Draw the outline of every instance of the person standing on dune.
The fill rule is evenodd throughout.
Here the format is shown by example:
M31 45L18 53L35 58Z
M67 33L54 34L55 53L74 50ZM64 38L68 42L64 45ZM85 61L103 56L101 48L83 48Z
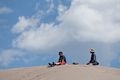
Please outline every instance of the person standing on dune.
M94 49L91 48L90 51L91 55L91 59L90 60L87 64L87 65L91 64L94 65L98 65L100 64L96 61L96 57Z

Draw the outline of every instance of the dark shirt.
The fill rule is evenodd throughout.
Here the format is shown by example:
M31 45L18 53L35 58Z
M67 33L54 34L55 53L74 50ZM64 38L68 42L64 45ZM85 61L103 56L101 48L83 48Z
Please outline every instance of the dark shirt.
M59 61L57 62L62 62L62 59L66 64L67 60L66 62L66 57L64 55L59 57Z
M93 53L92 52L90 63L94 63L96 60L96 55Z

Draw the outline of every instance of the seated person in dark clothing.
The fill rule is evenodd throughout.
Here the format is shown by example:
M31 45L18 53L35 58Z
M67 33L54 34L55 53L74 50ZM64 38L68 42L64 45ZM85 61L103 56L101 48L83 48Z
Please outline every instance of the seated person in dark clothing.
M50 62L49 64L51 67L57 65L63 65L67 63L66 58L63 53L64 52L59 52L59 59L57 63L52 62L54 63L51 64Z
M66 58L63 54L63 52L59 52L59 59L57 63L55 63L61 65L66 64Z
M91 60L90 60L88 64L87 62L87 65L91 64L94 65L98 65L100 64L96 61L96 57L94 49L90 49L91 56Z

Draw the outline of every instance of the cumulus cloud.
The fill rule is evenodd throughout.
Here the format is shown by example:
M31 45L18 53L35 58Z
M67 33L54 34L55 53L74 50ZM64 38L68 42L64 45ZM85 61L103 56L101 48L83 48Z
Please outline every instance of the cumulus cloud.
M19 32L17 33L22 32L26 30L30 28L28 27L35 27L37 25L38 21L37 19L31 18L27 18L23 16L22 16L18 18L19 20L14 26L12 30L14 32Z
M61 5L58 6L58 11L59 15L60 15L64 14L67 9L67 7L61 4Z
M14 11L10 8L6 7L0 7L0 14L4 14L11 13Z
M0 53L0 67L4 66L3 67L7 66L12 62L20 59L26 54L21 51L16 50L12 49L7 49L9 50L5 50Z
M47 13L53 12L55 8L55 6L52 0L51 0L49 6L48 11L47 9Z
M40 50L38 49L42 50L54 47L57 45L62 44L62 41L66 41L64 40L66 36L66 35L64 31L65 30L60 29L59 27L55 27L54 24L50 23L52 24L41 24L39 28L34 29L32 28L31 30L23 32L19 37L19 38L14 41L13 45L16 47L23 48L21 49L36 50Z
M100 47L100 46L103 47L105 46L105 48L101 48L100 51L102 54L99 53L99 57L100 56L104 56L104 59L100 58L101 63L102 62L106 61L105 62L104 64L108 63L109 66L110 64L110 62L116 58L117 54L114 54L114 50L107 46L116 43L120 41L120 35L119 37L120 31L120 18L119 13L120 15L120 9L119 4L120 6L120 1L118 0L72 0L72 1L71 5L69 9L66 9L65 6L60 5L59 7L58 5L58 11L59 15L56 19L61 23L57 24L55 22L51 23L40 23L40 25L34 28L32 27L29 28L29 30L25 31L26 27L33 25L35 23L32 23L31 19L25 19L25 17L22 17L18 22L13 29L14 30L16 28L22 32L18 38L13 41L14 48L15 47L17 47L22 49L33 50L47 50L52 48L56 48L58 46L66 44L75 44L80 43L78 44L83 44L84 48L89 48L82 43L89 43L91 42L95 44L98 50ZM107 48L107 49L105 52L104 49ZM111 56L108 58L106 57ZM21 25L20 27L18 26Z
M49 43L49 39L52 41L58 38L57 36L59 36L64 32L67 34L63 34L67 37L69 36L72 38L74 38L79 41L91 41L107 43L112 43L120 41L120 36L119 38L120 30L120 26L119 28L120 23L118 22L114 22L115 17L113 16L120 12L115 8L119 8L115 5L118 4L117 0L116 1L108 2L107 0L105 1L100 1L98 6L97 4L99 3L96 1L92 1L84 0L86 1L80 0L82 1L77 0L73 0L71 6L68 10L65 11L63 6L60 5L58 8L58 10L61 14L61 10L62 11L66 12L62 15L58 16L58 20L62 22L61 23L57 25L53 25L49 24L46 25L41 23L42 25L35 29L32 28L28 31L23 32L19 39L16 41L18 41L17 43L22 45L22 43L23 43L30 46L30 42L28 41L33 39L38 41L34 41L42 44L41 46L44 45L44 43ZM13 29L14 30L16 31L17 29L21 31L22 31L27 27L36 24L36 22L30 19L25 19L25 17L19 17L19 21L18 22ZM111 5L114 7L109 10L108 11L109 5L111 8ZM98 9L102 7L104 7L102 8L106 10L104 10ZM114 15L110 15L110 13L114 13ZM41 40L45 38L43 37L48 37L44 39L46 40ZM59 41L59 39L57 43L61 43ZM113 2L115 3L117 3L113 5ZM105 7L107 7L108 5L108 8L104 8ZM60 38L64 38L66 37L62 37ZM40 46L38 43L39 46L37 47L41 47ZM52 36L54 35L55 37ZM38 38L40 39L35 39ZM50 39L52 38L53 40ZM109 20L108 18L109 16ZM28 34L28 38L27 36ZM46 41L47 39L47 42ZM61 41L62 43L62 40Z
M40 2L37 2L36 5L35 10L38 11L44 11L44 16L46 13L46 15L51 13L54 12L54 11L56 8L53 0L47 0L45 1L46 5L43 7L42 7Z
M79 41L82 37L83 41L91 41L106 42L104 43L108 42L108 43L120 41L120 37L118 36L120 31L119 22L114 22L113 20L116 18L113 16L119 13L119 11L115 9L117 8L116 5L119 2L115 1L109 2L100 1L101 3L94 2L94 6L91 1L85 0L86 1L73 0L73 2L70 8L64 15L60 16L61 20L66 24L64 25L74 25L69 28L71 28L72 27L75 31L75 29L77 30L76 33L75 37L76 37ZM99 7L105 9L106 10L100 10L95 8L99 8ZM113 5L112 2L117 3ZM111 8L111 4L114 8L114 9L112 8ZM112 9L107 10L109 9L108 8L110 8ZM105 7L107 7L107 8L103 8ZM103 4L104 2L104 6ZM97 4L98 4L99 4L98 6ZM101 6L99 5L102 4L101 5ZM120 1L119 3L120 4ZM109 6L108 4L109 3ZM104 39L105 38L107 39Z

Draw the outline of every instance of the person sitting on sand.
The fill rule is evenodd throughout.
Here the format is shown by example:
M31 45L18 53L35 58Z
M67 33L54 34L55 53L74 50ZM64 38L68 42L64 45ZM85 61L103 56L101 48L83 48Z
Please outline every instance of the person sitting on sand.
M59 52L59 59L57 63L52 62L54 63L51 64L50 62L49 64L51 67L57 65L63 65L67 63L66 58L63 53L64 52Z
M94 65L98 65L100 64L96 61L96 57L94 49L90 49L91 56L91 60L90 60L88 64L87 62L87 65L91 64Z

